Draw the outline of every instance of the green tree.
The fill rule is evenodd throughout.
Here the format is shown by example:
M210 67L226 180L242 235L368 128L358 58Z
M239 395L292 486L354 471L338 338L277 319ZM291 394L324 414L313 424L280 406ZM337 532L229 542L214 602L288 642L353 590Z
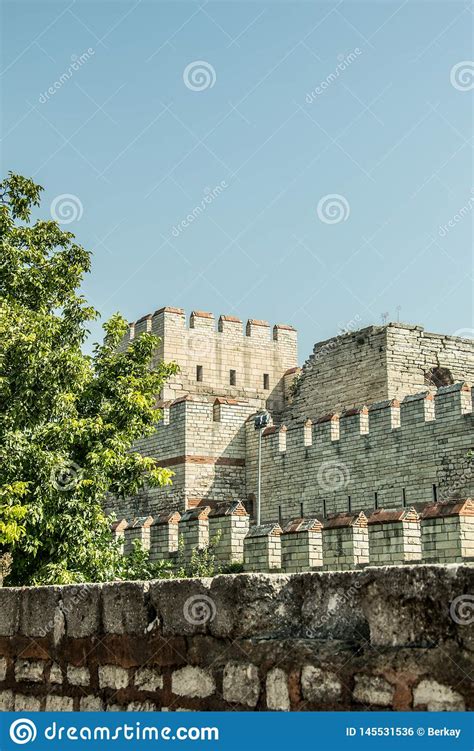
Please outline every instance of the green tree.
M54 583L111 579L119 576L121 564L102 505L108 492L121 498L135 493L146 483L153 486L170 484L172 472L155 466L155 461L130 449L136 438L152 432L160 414L155 408L156 398L167 378L178 369L175 364L156 363L150 368L158 339L145 333L120 353L117 348L128 327L124 319L116 313L104 326L104 342L95 346L93 356L84 355L81 348L88 333L87 324L99 315L78 292L84 276L90 269L90 253L74 242L74 235L61 229L56 221L30 220L32 208L38 206L42 188L29 179L11 173L0 185L0 555L11 552L13 561L7 584Z

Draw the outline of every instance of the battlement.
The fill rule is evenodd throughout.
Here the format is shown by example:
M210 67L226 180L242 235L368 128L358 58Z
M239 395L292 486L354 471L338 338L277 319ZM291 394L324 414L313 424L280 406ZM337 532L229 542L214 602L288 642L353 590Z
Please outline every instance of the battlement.
M300 451L301 447L316 447L327 442L350 443L356 438L363 436L376 438L382 431L410 430L433 421L450 420L473 414L473 390L469 384L462 382L451 386L439 388L434 395L428 392L408 396L400 402L394 399L351 409L341 414L335 413L324 415L314 420L301 418L297 423L290 426L284 425L272 425L262 431L264 443L270 444L269 450L280 454L282 450L281 432L285 432L284 451L289 454ZM252 416L247 422L252 426Z
M148 331L158 336L160 342L156 352L157 360L176 361L180 370L165 385L157 400L157 432L137 442L137 449L174 473L172 487L145 488L137 498L110 502L109 509L129 518L158 514L178 508L185 512L197 506L217 507L224 502L254 501L257 491L258 432L254 426L254 415L265 409L271 418L262 434L261 515L263 524L277 521L283 527L295 519L325 519L327 534L345 540L361 565L368 557L362 514L376 514L379 521L367 526L379 529L379 540L391 529L400 555L404 551L403 519L382 522L378 509L418 508L418 504L474 494L474 425L472 388L467 384L474 382L474 341L427 332L420 326L394 323L351 330L317 344L301 370L297 362L297 333L292 326L251 318L245 322L237 316L193 310L188 316L182 308L164 307L135 321L121 347ZM287 558L300 543L285 533L282 542ZM298 530L302 539L318 530ZM320 560L320 550L306 560ZM358 520L359 526L347 526L349 519Z
M219 564L242 563L248 572L280 570L286 572L318 570L337 570L374 565L395 565L418 562L431 562L438 559L446 563L474 561L474 504L472 499L456 499L446 503L424 504L423 508L372 509L368 517L363 512L330 514L326 518L302 517L290 520L282 529L278 522L273 521L257 526L249 526L249 516L242 502L225 502L213 510L207 505L185 511L182 516L177 512L164 517L135 520L128 525L124 519L113 530L119 529L124 541L125 552L130 552L133 540L140 539L144 548L149 551L153 561L161 558L174 562L179 554L189 561L194 551L211 546Z
M287 402L292 379L288 379L284 374L297 366L297 331L287 324L277 324L272 327L265 321L249 319L244 327L241 319L231 315L220 315L217 321L213 313L197 310L192 311L187 319L185 312L182 308L163 307L151 314L147 314L130 325L128 334L121 343L121 350L125 349L131 342L145 332L151 333L160 338L155 360L173 361L179 365L179 373L171 378L164 387L161 397L163 401L172 401L184 394L202 395L252 400L255 407L266 407L280 412Z
M311 514L354 513L376 507L393 508L425 502L430 496L434 501L443 500L458 493L470 495L474 492L474 424L472 388L464 381L440 388L434 394L426 391L406 397L400 401L393 399L353 408L341 414L332 413L310 420L303 417L288 424L272 425L262 431L262 519L284 519ZM250 417L246 423L247 434L246 483L248 494L257 486L257 437Z
M175 328L192 332L198 331L202 333L229 335L234 338L238 335L244 339L251 338L263 343L272 341L279 342L297 341L297 331L293 326L286 324L276 324L272 327L268 321L248 319L244 328L242 319L234 316L221 314L217 320L212 312L192 311L186 320L185 309L165 306L152 313L148 313L134 322L129 322L129 331L124 339L124 343L131 341L145 332L163 336L165 325L169 324Z

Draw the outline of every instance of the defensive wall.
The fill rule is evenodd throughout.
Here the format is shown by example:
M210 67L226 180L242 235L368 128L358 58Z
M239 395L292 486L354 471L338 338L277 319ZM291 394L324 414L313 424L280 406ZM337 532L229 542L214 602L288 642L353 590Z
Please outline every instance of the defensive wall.
M192 507L205 499L215 502L246 498L246 477L245 473L246 455L246 419L256 410L254 405L233 399L188 395L171 402L160 401L158 405L162 414L162 420L158 422L154 434L136 442L134 448L145 456L156 457L159 465L170 469L174 472L173 485L162 488L147 488L134 498L122 500L109 498L106 507L107 511L119 517L125 516L129 519L136 515L156 514L168 510L182 510Z
M182 512L165 512L156 517L146 516L120 520L113 524L113 531L125 555L131 552L137 539L149 553L151 560L166 560L179 569L191 558L193 551L211 546L217 566L225 567L231 564L242 564L245 571L268 572L274 571L291 572L350 569L371 565L395 565L428 562L474 562L474 501L469 498L395 509L375 509L370 512L345 512L317 517L296 517L282 526L277 521L254 526L243 503L236 501L218 504L214 507L199 506Z
M405 506L474 495L474 420L472 408L472 389L463 382L452 386L442 387L433 394L427 391L406 397L400 402L392 400L353 409L341 414L333 413L312 420L268 427L262 435L262 519L270 521L308 515ZM252 421L247 422L246 484L248 493L256 488L257 436Z
M267 574L244 574L201 579L0 589L0 709L18 711L154 711L213 710L282 711L329 710L396 710L461 711L474 709L474 686L469 676L473 669L472 594L473 569L464 565L367 568L361 571L283 575Z
M474 496L474 419L472 409L472 390L466 383L458 384L406 397L401 403L392 400L300 422L268 427L262 436L262 521L285 522L295 517L396 507ZM199 505L211 505L232 500L244 500L249 510L253 507L257 483L258 436L253 424L254 406L231 399L200 398L190 395L162 406L163 416L154 435L136 443L137 449L174 471L173 485L162 488L148 488L135 498L123 500L109 499L107 511L130 520L139 515L155 515L167 511L181 511Z
M297 332L293 327L283 324L276 324L271 328L269 322L252 319L247 320L244 332L242 320L233 316L221 315L216 323L213 313L194 311L190 314L188 327L184 310L180 308L164 307L130 325L129 333L122 343L122 349L143 332L150 332L161 338L156 354L156 360L173 361L178 363L181 372L171 378L164 388L161 397L164 401L174 400L190 393L200 396L217 396L249 400L257 407L267 405L270 409L281 410L285 405L284 382L284 372L297 366Z
M473 340L427 332L420 326L397 323L392 323L382 326L372 326L316 343L313 352L304 365L298 381L295 398L283 417L284 421L305 418L314 418L331 411L343 411L362 404L367 404L390 399L402 399L408 395L460 381L474 382L474 351Z
M265 408L273 419L263 436L262 487L262 520L284 524L294 518L385 508L395 508L474 495L474 483L472 393L468 382L474 380L474 349L472 340L427 333L422 327L396 323L365 328L318 343L301 372L297 367L297 332L289 325L270 325L250 318L245 326L234 316L220 316L217 322L212 314L193 310L187 323L183 309L165 307L132 323L122 348L148 330L161 338L155 359L178 362L181 371L166 384L157 404L162 420L157 422L156 433L137 442L136 449L174 471L173 486L144 489L136 498L108 500L107 511L125 519L187 509L242 499L251 510L256 496L257 435L252 416Z

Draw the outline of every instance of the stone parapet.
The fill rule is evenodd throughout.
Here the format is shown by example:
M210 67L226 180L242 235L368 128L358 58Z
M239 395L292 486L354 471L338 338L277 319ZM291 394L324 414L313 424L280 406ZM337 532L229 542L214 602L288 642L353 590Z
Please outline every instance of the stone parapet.
M183 552L186 558L190 558L194 549L204 549L209 543L209 514L212 507L206 506L189 509L182 514L179 524L179 535L183 541Z
M474 561L474 499L465 499L443 503L431 504L420 509L421 520L422 548L423 561L444 563L459 562L466 560Z
M152 561L169 559L171 555L177 553L179 541L179 522L182 516L176 511L164 513L154 519L150 529L150 559Z
M145 550L149 550L150 546L150 527L153 521L152 516L145 516L141 517L137 517L124 527L124 553L127 554L133 550L133 544L135 540L139 541L141 545Z
M216 505L209 514L209 535L210 541L216 540L216 559L222 563L242 563L244 558L244 539L249 531L250 516L240 500Z
M330 570L352 568L369 564L369 545L367 523L367 518L364 512L354 514L348 513L334 514L323 520L323 560L324 568Z

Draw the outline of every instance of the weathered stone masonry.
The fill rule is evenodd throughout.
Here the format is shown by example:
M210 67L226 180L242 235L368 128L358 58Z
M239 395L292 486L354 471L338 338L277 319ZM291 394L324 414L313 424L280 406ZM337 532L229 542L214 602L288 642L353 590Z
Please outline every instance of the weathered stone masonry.
M263 439L262 486L266 519L278 519L281 512L286 519L295 516L380 508L389 508L474 495L474 417L472 409L472 390L465 384L439 388L434 396L427 392L405 398L401 403L390 401L342 414L332 414L314 422L310 426L298 423L286 430L283 447L278 430L268 429ZM247 488L256 487L256 438L252 422L247 422Z
M206 579L0 589L0 706L3 711L78 710L112 711L199 710L408 710L454 711L474 708L472 613L467 594L472 589L474 570L466 565L367 568L362 571L282 575L244 574Z
M194 310L187 326L184 311L176 308L163 308L131 325L129 334L122 344L123 348L147 330L162 337L155 357L178 362L181 371L167 383L158 403L163 415L154 435L137 442L137 449L175 472L172 487L147 489L138 496L124 501L109 499L107 510L127 519L193 508L241 499L251 512L256 490L257 435L254 429L254 413L267 408L274 423L264 432L262 474L262 521L283 524L297 517L323 517L335 513L392 508L474 495L474 429L470 383L474 382L474 346L471 340L425 332L422 327L393 323L383 326L372 326L319 343L301 370L297 367L297 333L291 326L278 324L272 328L264 321L249 320L243 331L242 321L231 316L220 316L216 329L214 315Z

